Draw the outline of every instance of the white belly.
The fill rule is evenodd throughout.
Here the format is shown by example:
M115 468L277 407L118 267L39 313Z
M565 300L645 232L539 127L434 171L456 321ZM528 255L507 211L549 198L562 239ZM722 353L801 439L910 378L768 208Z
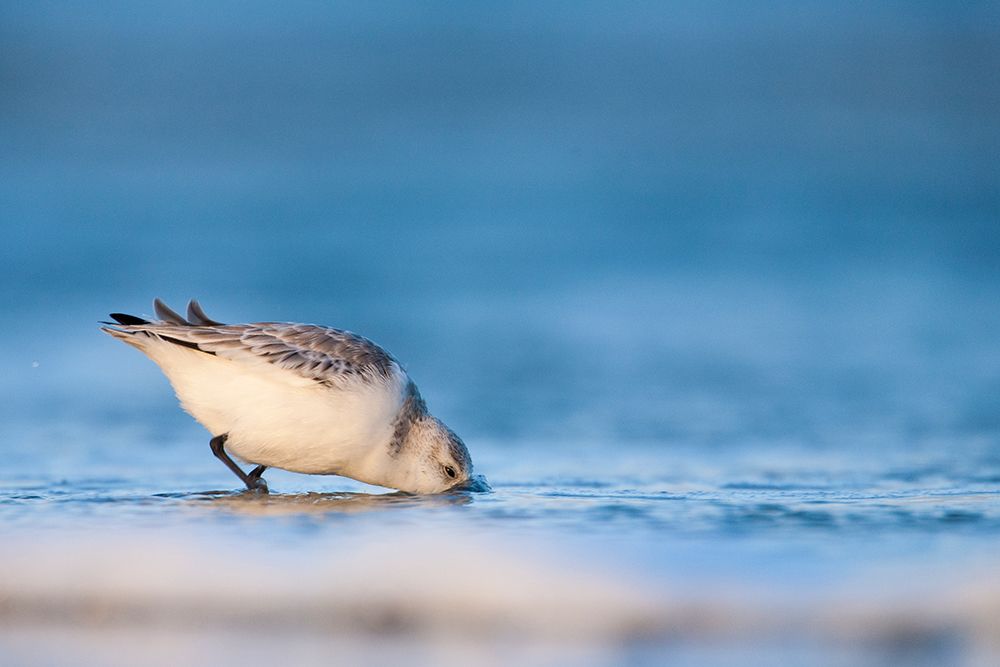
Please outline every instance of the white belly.
M250 363L226 359L166 343L150 345L146 352L161 368L172 384L183 407L213 435L228 434L226 450L244 461L303 473L348 475L377 448L384 447L392 437L394 420L402 404L406 379L402 371L395 373L390 381L370 383L356 381L342 388L331 388L266 362Z

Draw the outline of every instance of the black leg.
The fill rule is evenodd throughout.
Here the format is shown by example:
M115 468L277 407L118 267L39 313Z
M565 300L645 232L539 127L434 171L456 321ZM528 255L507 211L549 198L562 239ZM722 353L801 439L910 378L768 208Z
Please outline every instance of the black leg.
M258 465L249 475L242 470L228 455L225 451L224 444L228 438L228 434L221 434L210 439L210 446L213 453L219 459L235 474L244 482L249 490L253 490L268 494L268 489L265 481L259 477L267 467Z

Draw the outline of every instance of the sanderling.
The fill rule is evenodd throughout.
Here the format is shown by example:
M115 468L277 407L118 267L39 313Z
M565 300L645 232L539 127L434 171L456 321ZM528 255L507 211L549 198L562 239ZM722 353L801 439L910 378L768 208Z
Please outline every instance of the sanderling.
M371 341L350 332L315 325L271 322L226 325L208 318L196 300L189 302L186 319L156 299L153 307L161 322L113 312L103 331L139 349L158 364L171 383L183 408L211 432L210 450L252 490L268 492L261 475L268 466L306 474L333 474L412 493L439 493L469 480L473 465L463 440L429 412L414 383L393 356ZM228 456L227 452L256 467L248 474Z

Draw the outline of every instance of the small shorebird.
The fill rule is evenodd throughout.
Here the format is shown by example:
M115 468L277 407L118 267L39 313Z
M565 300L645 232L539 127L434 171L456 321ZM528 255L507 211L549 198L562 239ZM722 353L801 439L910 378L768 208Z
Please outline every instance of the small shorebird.
M429 414L416 386L396 360L377 344L350 332L314 325L270 322L228 325L209 319L196 300L189 302L186 319L156 299L153 307L160 322L114 312L101 330L139 349L158 364L171 383L184 409L211 432L211 451L252 490L268 492L261 475L269 466L306 474L333 474L412 493L438 493L469 480L473 466L464 442L438 419ZM247 474L227 453L256 466Z

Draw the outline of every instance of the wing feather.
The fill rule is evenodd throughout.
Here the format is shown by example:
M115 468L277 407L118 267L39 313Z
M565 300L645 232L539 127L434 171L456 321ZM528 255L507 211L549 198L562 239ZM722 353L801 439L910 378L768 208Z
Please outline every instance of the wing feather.
M235 325L225 325L209 318L196 299L188 303L186 319L158 298L154 300L154 311L162 321L152 322L133 316L118 314L111 315L118 323L103 330L141 348L150 337L228 359L249 363L266 362L324 384L338 385L350 380L388 378L400 369L398 362L387 352L372 341L347 331L314 325L269 322Z
M210 319L205 312L197 300L193 299L189 301L187 309L187 319L191 324L199 326L221 326L223 323Z
M347 331L307 324L262 323L238 325L200 326L163 322L117 327L133 333L144 332L164 340L236 361L251 362L266 362L322 383L334 385L357 379L384 379L391 376L399 364L390 354L372 341ZM162 318L166 313L158 313Z
M157 297L154 300L153 304L156 315L166 322L172 324L186 326L191 324L181 316L166 305L161 299Z

